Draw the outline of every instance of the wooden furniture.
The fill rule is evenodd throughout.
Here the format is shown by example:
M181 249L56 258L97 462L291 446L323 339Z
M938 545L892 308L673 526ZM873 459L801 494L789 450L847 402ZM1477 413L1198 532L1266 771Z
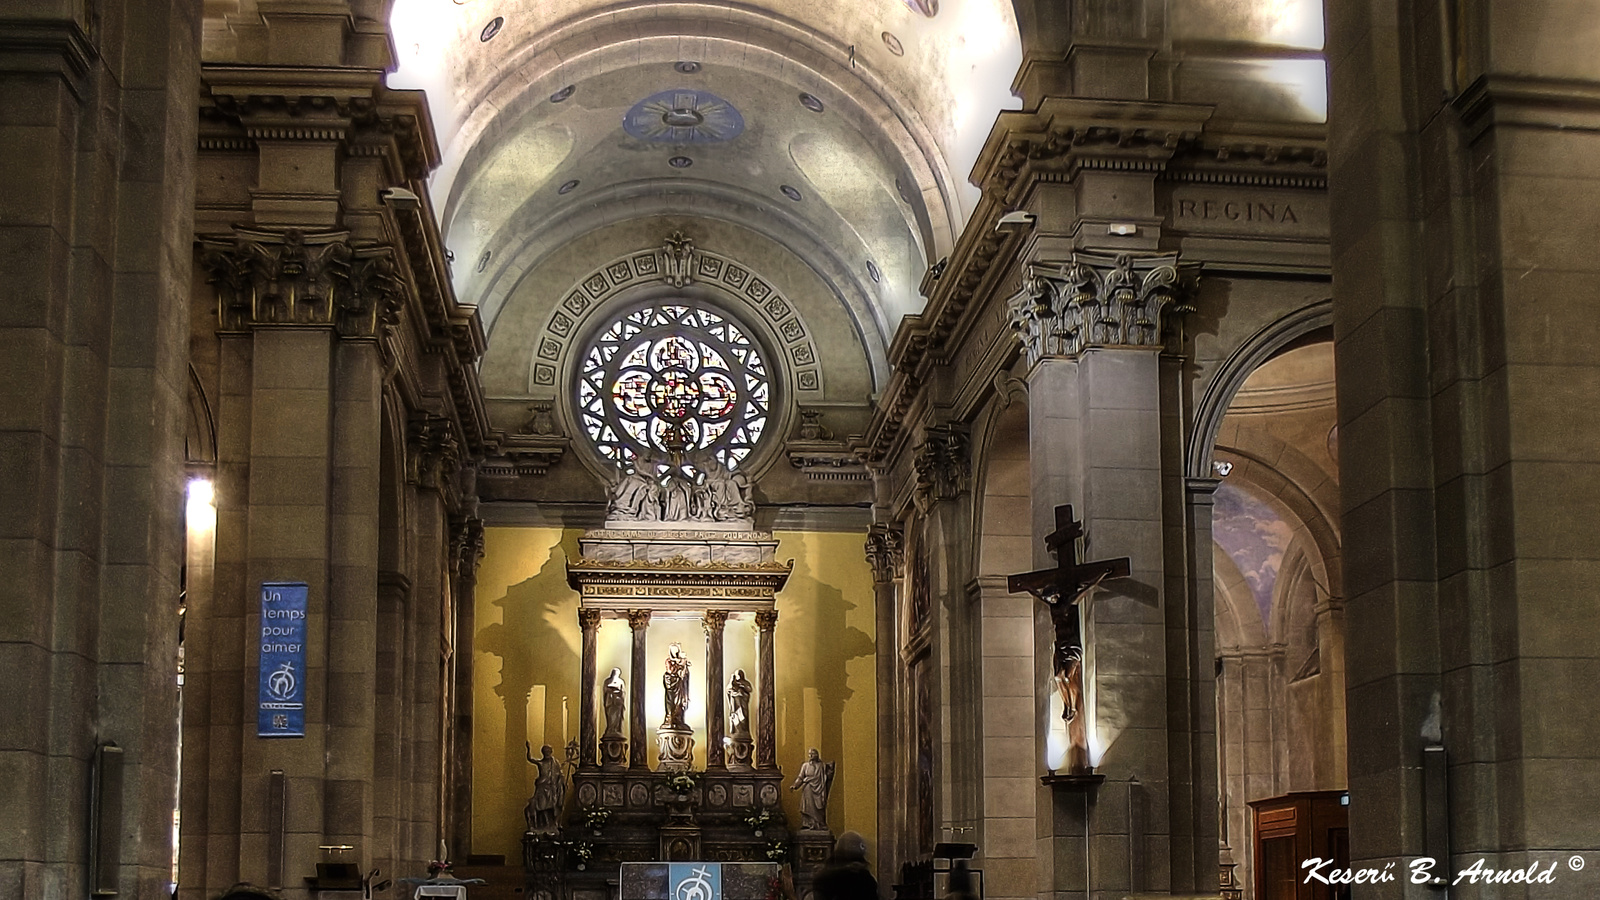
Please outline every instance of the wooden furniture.
M1256 900L1349 900L1349 885L1328 885L1307 877L1302 863L1313 858L1332 859L1332 865L1322 870L1349 868L1348 818L1344 791L1293 792L1281 797L1251 802L1253 828Z

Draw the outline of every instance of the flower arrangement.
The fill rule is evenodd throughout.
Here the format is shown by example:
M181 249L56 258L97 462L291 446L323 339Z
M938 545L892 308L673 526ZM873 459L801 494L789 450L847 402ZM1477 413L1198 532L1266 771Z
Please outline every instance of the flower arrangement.
M585 808L581 811L582 821L586 827L597 832L607 823L614 813L610 808L601 806L591 806Z
M756 837L761 837L766 826L773 821L773 817L769 810L761 809L743 818L744 823L751 828Z
M587 842L571 842L568 846L569 859L576 862L577 868L583 869L594 854L594 846Z
M698 773L689 771L675 773L665 777L664 782L668 789L678 794L686 794L695 788L698 783Z
M769 861L781 863L787 859L789 851L786 842L782 840L773 840L768 842L764 854Z
M427 865L428 876L430 879L444 877L449 877L451 873L452 863L448 860L430 860Z

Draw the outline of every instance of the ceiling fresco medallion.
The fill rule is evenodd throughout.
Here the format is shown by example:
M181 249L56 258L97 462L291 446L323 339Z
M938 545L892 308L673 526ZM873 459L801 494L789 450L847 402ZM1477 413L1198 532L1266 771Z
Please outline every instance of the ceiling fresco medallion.
M624 117L624 130L630 136L645 141L679 144L725 142L737 137L744 129L744 118L732 104L708 92L690 89L677 89L657 93L635 104Z
M889 51L897 57L904 56L905 52L904 46L898 37L888 31L884 31L881 36L882 40Z
M920 13L930 18L936 16L939 11L939 0L904 0L906 6L914 12Z

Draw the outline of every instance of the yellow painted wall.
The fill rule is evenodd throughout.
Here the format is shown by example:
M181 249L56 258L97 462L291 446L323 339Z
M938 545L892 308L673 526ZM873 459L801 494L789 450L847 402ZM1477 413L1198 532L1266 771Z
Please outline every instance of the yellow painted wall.
M477 580L474 689L473 853L505 855L509 864L519 860L524 806L532 791L534 771L524 758L524 742L559 749L578 734L578 683L581 641L576 615L578 595L566 585L564 559L576 555L580 530L549 528L489 528ZM776 603L779 614L775 645L778 763L791 780L811 746L839 765L829 806L829 821L833 831L858 830L872 846L876 821L876 705L873 591L859 533L777 532L779 560L795 559L794 571ZM649 630L647 704L654 764L653 730L664 712L660 678L668 643L678 641L692 662L690 724L696 728L696 768L704 765L705 645L697 619L656 619ZM756 681L755 631L747 621L730 620L725 637L725 678L739 668ZM605 620L598 640L599 680L615 665L629 676L630 633L624 620ZM784 809L793 825L799 825L798 793L784 791Z

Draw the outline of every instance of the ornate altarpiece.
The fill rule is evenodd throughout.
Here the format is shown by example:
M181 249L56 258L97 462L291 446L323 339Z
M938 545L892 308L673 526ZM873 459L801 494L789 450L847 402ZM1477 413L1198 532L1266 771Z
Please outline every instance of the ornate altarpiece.
M832 839L827 831L791 834L780 804L785 779L777 762L774 639L778 618L774 595L786 584L794 563L777 561L775 536L741 523L608 521L608 527L585 533L577 559L568 559L568 583L581 594L578 615L582 633L579 727L570 801L558 829L546 834L530 832L524 837L528 897L610 900L619 863L658 861L766 862L789 857L797 864L797 888L804 897L809 887L809 868L824 857ZM646 721L647 690L664 690L662 657L666 648L648 645L650 623L668 619L698 619L706 638L705 672L688 674L706 714L703 735L679 721ZM632 633L632 655L625 681L626 700L609 684L603 693L597 665L597 633L605 620L626 621ZM756 630L757 670L744 680L724 668L724 638L727 627L746 622ZM705 769L692 770L691 755L696 742L705 748ZM657 746L657 763L651 767L649 746Z

